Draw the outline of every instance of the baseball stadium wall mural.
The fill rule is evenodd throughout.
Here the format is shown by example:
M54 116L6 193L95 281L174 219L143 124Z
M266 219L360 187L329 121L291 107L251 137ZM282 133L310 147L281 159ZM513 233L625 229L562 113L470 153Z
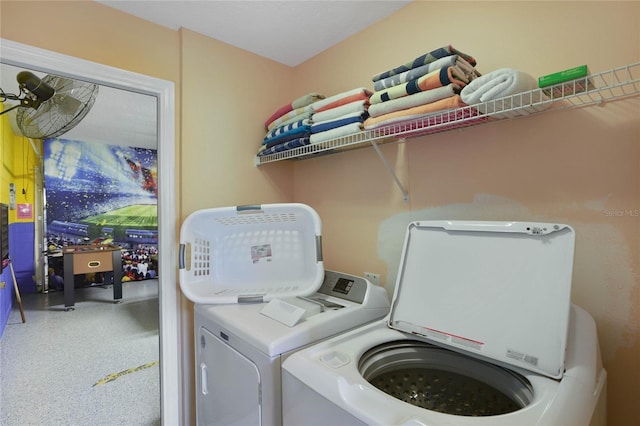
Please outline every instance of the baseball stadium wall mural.
M49 250L71 245L98 244L113 244L122 247L123 281L156 278L158 269L157 258L158 235L157 226L157 150L60 139L49 139L44 141L44 168L46 199L46 237ZM49 262L49 275L62 273L55 262Z

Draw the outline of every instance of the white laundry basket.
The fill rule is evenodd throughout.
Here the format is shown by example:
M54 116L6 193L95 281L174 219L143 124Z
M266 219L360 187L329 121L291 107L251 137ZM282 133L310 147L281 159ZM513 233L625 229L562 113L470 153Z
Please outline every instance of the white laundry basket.
M195 303L210 304L220 304L244 302L264 302L276 297L286 297L312 294L321 286L324 276L321 237L321 221L317 213L309 206L295 203L283 204L226 207L200 210L189 215L182 225L180 233L179 274L181 288L185 296Z

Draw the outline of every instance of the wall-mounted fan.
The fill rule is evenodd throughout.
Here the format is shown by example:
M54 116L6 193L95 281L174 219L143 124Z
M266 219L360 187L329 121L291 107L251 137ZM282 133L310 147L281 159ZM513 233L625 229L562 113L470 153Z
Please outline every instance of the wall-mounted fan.
M86 115L94 104L98 91L98 85L78 80L74 80L57 76L48 75L41 79L26 70L17 74L17 79L22 97L1 92L2 102L6 99L19 100L20 104L6 110L2 114L18 107L16 115L16 124L24 136L35 139L45 139L55 137L63 134L75 127Z

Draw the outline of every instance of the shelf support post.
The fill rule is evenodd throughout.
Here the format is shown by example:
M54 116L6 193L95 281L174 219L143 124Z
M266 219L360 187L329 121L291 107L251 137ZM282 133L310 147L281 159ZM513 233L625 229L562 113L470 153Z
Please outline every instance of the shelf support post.
M406 203L409 199L409 196L396 174L384 155L381 151L378 145L375 141L369 141L382 161L390 175L391 175L403 195L403 199Z

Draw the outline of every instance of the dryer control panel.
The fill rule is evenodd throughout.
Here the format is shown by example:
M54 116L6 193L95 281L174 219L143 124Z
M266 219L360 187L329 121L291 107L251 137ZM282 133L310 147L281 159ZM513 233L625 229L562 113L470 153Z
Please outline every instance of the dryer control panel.
M360 304L363 304L367 291L367 281L365 278L334 271L325 270L324 282L318 292L327 295L346 300Z

